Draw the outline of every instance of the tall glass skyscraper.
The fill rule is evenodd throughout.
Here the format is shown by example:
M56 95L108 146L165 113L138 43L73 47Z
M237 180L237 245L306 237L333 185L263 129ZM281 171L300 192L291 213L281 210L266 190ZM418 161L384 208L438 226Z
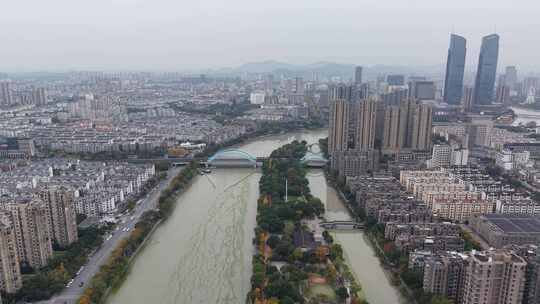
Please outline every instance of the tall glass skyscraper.
M499 35L495 34L492 34L487 36L483 37L479 58L478 68L476 76L474 96L474 104L479 105L490 105L493 99L496 78L499 47Z
M444 90L444 101L449 104L454 105L460 105L463 89L463 83L465 63L466 53L466 39L460 35L451 34L450 45L448 52Z

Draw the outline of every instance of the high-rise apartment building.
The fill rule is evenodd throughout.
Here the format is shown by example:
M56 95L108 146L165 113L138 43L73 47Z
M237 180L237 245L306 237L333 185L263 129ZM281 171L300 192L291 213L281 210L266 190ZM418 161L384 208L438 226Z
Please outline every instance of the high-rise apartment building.
M462 299L464 276L464 272L466 264L466 255L457 253L448 252L439 256L434 256L426 260L424 270L423 286L424 291L443 296L456 303L460 303Z
M52 256L52 245L49 230L49 225L47 217L47 209L45 204L38 198L20 198L7 201L0 203L0 208L9 212L11 217L17 242L17 250L21 262L26 265L36 269L46 266Z
M444 90L444 101L449 104L454 105L460 105L463 91L463 82L465 65L466 51L466 39L460 35L451 34L450 45L448 52Z
M7 293L14 293L22 287L22 279L20 269L18 249L17 241L15 232L11 218L10 213L5 211L0 211L0 290Z
M499 36L496 34L492 34L484 37L482 41L475 84L475 92L474 105L488 105L492 103L494 94L495 85L497 70L499 47Z
M412 105L409 111L412 112L412 118L409 119L409 135L407 138L407 147L413 150L430 150L431 148L432 114L432 107L426 104L415 104L417 105Z
M351 102L354 100L354 91L355 91L353 86L345 85L337 85L339 86L334 86L329 89L329 99L330 101L335 100L343 100Z
M400 103L408 98L408 90L406 89L398 89L396 90L391 91L393 92L382 94L382 97L381 95L382 100L385 105L399 105Z
M437 144L433 146L432 157L429 165L432 168L448 167L451 164L452 148L449 144Z
M356 87L359 87L362 83L362 74L363 70L362 66L359 66L355 67L355 69L354 82Z
M75 208L73 191L71 191L63 187L51 187L42 190L39 194L42 199L45 203L47 207L48 219L50 230L50 235L57 244L62 247L66 247L78 240Z
M349 113L352 106L351 102L344 99L330 99L329 120L329 125L328 148L329 154L342 151L346 151L348 147L349 129Z
M46 104L47 99L46 94L46 92L44 88L38 88L33 92L32 96L32 100L33 104L38 105L42 105Z
M10 105L13 104L13 100L11 88L11 83L8 81L4 81L0 82L0 104L6 105Z
M519 304L522 302L525 283L526 263L523 259L512 252L505 250L494 250L483 252L472 252L467 261L467 265L465 272L463 290L463 299L460 303L467 304Z
M391 150L395 151L399 150L405 146L405 142L407 125L407 109L396 105L390 105L392 106L387 106L384 112L384 122L383 127L384 129L382 137L382 148L386 150Z
M385 111L384 120L384 128L382 142L382 147L384 150L397 151L405 149L416 150L431 150L432 107L410 99L402 102L399 106L387 106Z
M357 105L357 111L355 111L357 116L356 125L354 149L360 151L370 150L374 148L375 138L376 124L377 104L376 100L372 99L366 99L360 101Z

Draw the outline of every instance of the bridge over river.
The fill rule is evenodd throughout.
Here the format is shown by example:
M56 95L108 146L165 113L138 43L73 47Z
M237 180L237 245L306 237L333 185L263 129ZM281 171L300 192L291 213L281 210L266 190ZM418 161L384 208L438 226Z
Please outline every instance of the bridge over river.
M238 149L225 149L219 151L212 156L208 158L206 162L201 162L211 167L257 167L261 166L264 160L268 159L268 157L256 157L245 151ZM319 154L308 151L301 160L306 166L316 168L322 168L327 164L328 160L323 157L319 152Z
M328 221L322 222L321 221L320 226L326 229L333 230L360 230L364 228L364 223L351 221L341 220L337 220L335 221Z

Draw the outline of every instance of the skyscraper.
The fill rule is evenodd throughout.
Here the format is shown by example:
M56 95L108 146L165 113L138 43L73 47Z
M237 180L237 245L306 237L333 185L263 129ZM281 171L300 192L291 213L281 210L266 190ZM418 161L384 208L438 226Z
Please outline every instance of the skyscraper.
M492 103L494 94L495 84L497 69L499 46L499 36L496 34L492 34L484 37L482 41L475 84L475 92L474 105L488 105Z
M448 52L446 71L444 90L444 101L449 104L454 105L460 105L463 89L463 83L465 63L466 53L466 39L458 35L451 34L450 45Z
M361 66L357 66L355 69L355 75L354 82L357 88L358 87L362 84L362 74L363 68Z

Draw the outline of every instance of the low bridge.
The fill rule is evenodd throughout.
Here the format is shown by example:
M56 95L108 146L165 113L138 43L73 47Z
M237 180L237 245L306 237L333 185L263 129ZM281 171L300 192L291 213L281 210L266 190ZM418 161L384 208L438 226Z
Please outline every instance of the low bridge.
M328 162L328 160L322 156L323 155L319 153L315 153L308 151L305 155L300 161L308 167L317 168L322 168L326 166Z
M331 230L360 230L364 228L364 223L351 221L326 221L320 223L320 227Z

